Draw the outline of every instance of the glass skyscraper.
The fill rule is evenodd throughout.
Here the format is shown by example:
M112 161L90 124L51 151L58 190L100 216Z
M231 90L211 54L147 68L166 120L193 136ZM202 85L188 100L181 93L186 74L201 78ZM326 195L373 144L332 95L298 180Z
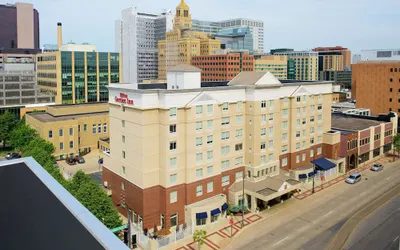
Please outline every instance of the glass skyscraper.
M241 50L245 50L249 51L250 55L254 53L253 41L253 37L250 28L246 26L242 26L244 27L228 28L220 29L214 36L216 40L220 40L221 42L221 47L225 49Z

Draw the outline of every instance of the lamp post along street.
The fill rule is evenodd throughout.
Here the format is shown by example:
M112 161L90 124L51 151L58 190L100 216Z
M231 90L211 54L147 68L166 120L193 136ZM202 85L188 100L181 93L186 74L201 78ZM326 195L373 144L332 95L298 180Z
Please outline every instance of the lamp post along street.
M127 218L128 216L128 247L131 248L131 242L132 238L131 231L131 213L129 208L127 205L128 214Z
M242 173L242 181L243 185L242 194L242 229L244 226L244 205L245 201L244 186L244 176Z

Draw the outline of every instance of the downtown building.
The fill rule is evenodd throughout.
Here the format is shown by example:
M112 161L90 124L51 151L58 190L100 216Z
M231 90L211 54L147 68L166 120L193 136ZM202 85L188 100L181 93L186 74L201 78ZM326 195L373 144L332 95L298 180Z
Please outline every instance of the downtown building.
M121 53L122 59L123 78L126 82L135 83L139 83L145 80L153 80L158 78L158 41L166 39L166 32L171 31L173 27L173 14L170 12L165 12L160 14L156 14L140 12L135 8L127 8L122 11L122 19L115 21L115 51Z
M295 72L295 79L297 80L314 81L318 81L319 57L318 52L310 51L295 51L292 49L273 49L270 54L274 55L287 56L288 60L292 60L294 64Z
M328 133L331 125L332 82L299 82L291 81L281 82L270 73L254 72L242 72L225 86L201 88L201 73L199 69L189 65L179 65L168 70L167 89L137 89L130 84L113 84L109 85L110 123L110 151L104 155L103 174L103 184L111 189L113 202L118 205L122 199L128 203L126 208L118 207L121 213L131 212L134 224L141 230L147 231L155 227L168 229L179 227L183 224L190 226L200 226L216 222L221 219L227 208L227 204L244 204L253 211L258 207L267 207L270 200L288 197L298 188L301 182L310 181L315 173L311 161L319 159L329 174L335 174L344 163L338 156L340 140L338 133ZM242 181L245 181L245 199L242 195ZM283 175L285 171L290 172L291 176ZM330 161L323 157L335 159Z

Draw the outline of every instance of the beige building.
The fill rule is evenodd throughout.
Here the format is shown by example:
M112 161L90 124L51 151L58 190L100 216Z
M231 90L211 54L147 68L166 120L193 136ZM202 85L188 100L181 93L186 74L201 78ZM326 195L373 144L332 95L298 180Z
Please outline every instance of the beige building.
M69 156L74 156L80 153L86 153L99 148L99 140L109 138L109 115L107 103L97 103L95 104L56 105L47 106L45 112L27 113L25 117L27 124L36 130L40 137L52 143L55 148L54 156L58 159L64 159Z
M280 52L273 54L275 55L279 55L286 56L290 59L292 59L295 61L296 79L297 80L317 81L318 79L318 62L319 64L318 52L308 51L288 51L286 52Z
M208 55L212 55L214 51L219 50L221 45L219 40L213 40L209 34L192 30L192 21L189 6L182 0L181 3L177 6L174 21L174 27L172 31L166 33L166 40L162 40L158 41L158 51L159 55L158 64L158 79L166 79L167 69L182 64L191 64L192 56Z
M292 171L310 164L310 160L323 157L323 134L330 129L331 119L332 86L331 82L282 83L270 73L250 72L243 72L229 82L229 86L202 88L200 84L201 73L181 64L168 73L167 90L138 90L128 84L110 85L110 153L105 154L103 168L103 183L112 190L112 198L115 205L125 201L131 211L134 224L141 230L151 229L155 226L167 228L176 228L183 224L200 227L220 220L225 213L228 200L232 205L244 203L235 184L241 182L245 176L258 188L266 189L273 188L269 196L263 196L266 201L288 195L299 186L298 176L289 177L281 173L281 169ZM259 204L255 197L247 196L245 203L254 211ZM270 178L276 179L274 187L265 184ZM118 207L122 213L127 213L126 208ZM246 195L252 195L249 189ZM314 171L308 168L308 173Z
M267 55L269 56L262 56L258 59L254 61L254 71L257 72L269 72L273 74L277 79L287 79L287 56L286 56Z

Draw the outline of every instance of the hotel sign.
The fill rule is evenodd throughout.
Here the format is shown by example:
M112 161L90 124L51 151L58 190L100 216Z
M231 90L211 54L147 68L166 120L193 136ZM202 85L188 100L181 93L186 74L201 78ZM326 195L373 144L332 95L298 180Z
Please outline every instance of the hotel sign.
M116 96L115 95L114 101L115 99L115 102L124 104L133 105L134 105L134 101L128 98L128 95L123 93L120 93L119 96L120 97Z

